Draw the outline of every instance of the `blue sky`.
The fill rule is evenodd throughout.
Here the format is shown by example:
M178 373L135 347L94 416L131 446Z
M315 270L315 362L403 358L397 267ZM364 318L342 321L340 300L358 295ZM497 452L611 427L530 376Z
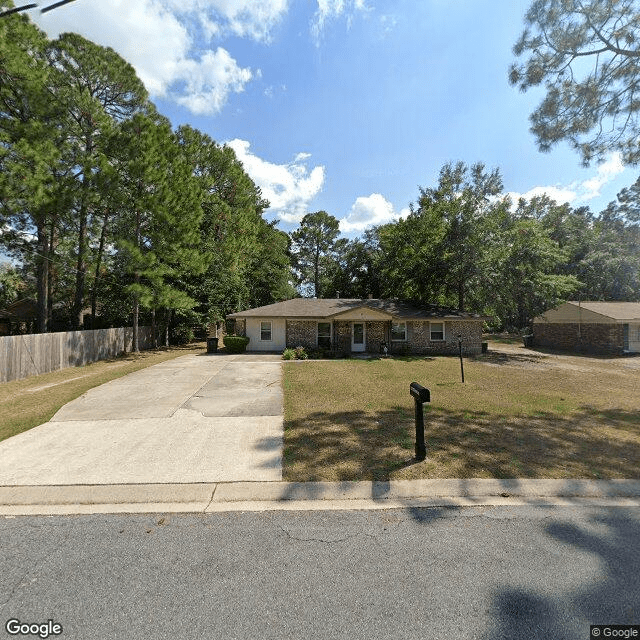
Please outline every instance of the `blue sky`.
M530 195L544 191L556 199L600 212L620 189L633 183L638 175L633 168L624 168L613 154L604 164L582 168L578 155L563 144L544 155L537 150L527 117L543 97L540 90L523 94L508 84L507 69L513 58L511 50L522 29L529 0L78 0L43 16L33 10L30 15L52 38L62 31L74 31L116 50L134 65L160 111L176 126L187 122L233 148L272 205L265 217L280 220L280 228L291 231L305 213L323 209L341 220L342 232L353 238L368 226L406 215L409 203L417 199L419 186L435 186L441 166L448 161L481 162L501 170L506 193Z

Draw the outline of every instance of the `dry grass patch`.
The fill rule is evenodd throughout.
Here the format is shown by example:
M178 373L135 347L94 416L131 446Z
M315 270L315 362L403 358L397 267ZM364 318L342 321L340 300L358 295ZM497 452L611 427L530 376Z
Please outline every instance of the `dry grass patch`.
M0 384L0 441L44 423L48 421L63 405L80 396L91 388L141 369L184 355L202 352L206 345L198 343L185 346L137 353L129 353L117 358L92 363L82 367L74 367L24 379Z
M606 359L573 357L533 352L522 348L492 344L488 354L465 360L465 385L460 382L459 359L450 357L291 363L285 364L285 477L286 481L493 477L498 478L640 478L640 421L639 402L640 358ZM424 406L428 459L418 464L413 461L414 433L413 401L409 394L409 383L415 380L431 389L432 403Z

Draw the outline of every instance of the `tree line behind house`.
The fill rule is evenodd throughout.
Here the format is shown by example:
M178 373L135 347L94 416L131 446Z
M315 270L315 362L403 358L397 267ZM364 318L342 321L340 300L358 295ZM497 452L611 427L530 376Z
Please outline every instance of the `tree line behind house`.
M287 235L262 217L269 205L232 151L191 126L173 128L154 106L132 67L115 52L71 33L51 41L22 14L0 20L0 246L15 264L0 266L0 310L15 299L33 296L37 301L37 331L149 323L188 339L191 327L221 321L227 313L300 295L397 298L481 312L495 317L495 328L522 329L542 310L571 297L599 300L639 300L640 180L623 192L601 213L557 203L544 196L512 203L504 196L500 170L454 162L443 166L436 186L421 188L406 218L369 229L353 241L340 236L338 219L322 211L305 215L298 229Z
M292 236L294 265L300 281L306 285L311 296L355 298L399 298L425 304L436 304L493 316L493 329L526 330L534 316L568 299L640 301L640 180L625 190L597 216L586 207L573 208L567 204L559 205L545 195L515 202L505 195L499 170L487 171L480 162L470 167L460 162L443 166L436 187L419 189L419 196L404 219L371 228L354 241L339 237L339 222L324 211L307 215Z

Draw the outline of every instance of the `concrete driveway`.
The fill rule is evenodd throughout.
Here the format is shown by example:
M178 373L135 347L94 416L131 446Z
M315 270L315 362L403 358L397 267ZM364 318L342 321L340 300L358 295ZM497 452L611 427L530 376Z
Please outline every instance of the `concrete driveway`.
M283 424L280 356L274 355L198 355L185 356L141 370L93 389L60 409L51 421L0 443L0 485L52 485L221 482L232 481L278 481L282 479Z

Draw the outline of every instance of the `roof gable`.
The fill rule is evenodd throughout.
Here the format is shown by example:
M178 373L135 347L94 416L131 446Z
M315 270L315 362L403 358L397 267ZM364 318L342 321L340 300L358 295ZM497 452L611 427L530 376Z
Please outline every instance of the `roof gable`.
M390 313L384 310L376 309L366 305L362 305L341 311L331 316L334 320L367 320L371 321L380 320L391 320L394 316Z

